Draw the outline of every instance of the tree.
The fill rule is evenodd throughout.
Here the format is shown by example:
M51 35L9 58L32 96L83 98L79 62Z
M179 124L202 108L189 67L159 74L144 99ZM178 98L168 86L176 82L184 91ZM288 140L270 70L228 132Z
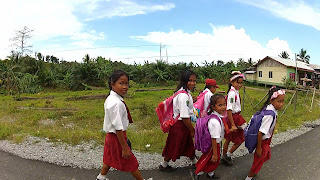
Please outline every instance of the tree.
M289 54L285 51L283 51L279 54L281 55L277 55L280 57L285 59L289 59Z
M303 60L303 62L307 63L308 65L309 63L309 61L310 57L311 56L307 55L307 50L305 50L302 48L297 56Z
M15 32L15 36L11 39L9 40L13 42L12 46L18 49L19 54L20 56L24 56L24 53L28 53L32 52L31 47L32 49L32 45L28 45L27 42L32 36L33 29L30 29L26 26L24 26L24 28Z

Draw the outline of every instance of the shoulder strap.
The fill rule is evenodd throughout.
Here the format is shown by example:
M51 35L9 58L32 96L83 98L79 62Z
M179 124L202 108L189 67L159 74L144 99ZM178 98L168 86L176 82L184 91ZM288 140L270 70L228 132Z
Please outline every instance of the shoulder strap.
M264 110L264 115L272 115L273 116L273 120L270 126L271 129L272 125L276 122L275 121L276 116L274 111L270 110Z
M222 123L220 118L215 114L211 114L210 116L209 114L209 119L214 118L218 120L221 126L221 122Z

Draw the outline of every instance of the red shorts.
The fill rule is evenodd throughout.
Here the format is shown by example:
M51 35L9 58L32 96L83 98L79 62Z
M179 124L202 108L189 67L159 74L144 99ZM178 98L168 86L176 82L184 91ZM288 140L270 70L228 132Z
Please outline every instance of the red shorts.
M202 171L208 173L213 171L219 166L220 158L220 144L217 144L218 157L218 161L216 162L212 162L211 160L213 153L213 152L212 148L209 149L211 150L203 154L202 155L196 164L196 169L195 174L197 174Z
M254 172L252 173L257 174L260 170L263 164L271 158L271 149L270 147L271 139L267 140L262 140L261 149L262 147L262 154L260 158L255 151L254 156L254 160L251 168L251 172Z
M240 144L244 142L245 140L244 135L244 131L238 128L236 132L231 132L224 135L225 139L231 141L236 144ZM246 122L242 116L241 117L240 113L234 113L236 114L232 114L235 125L236 126L240 126ZM227 121L229 129L231 129L231 123L229 120Z
M106 135L104 148L103 161L104 164L114 168L121 171L129 172L133 172L137 170L139 165L137 160L135 156L131 153L130 158L126 159L122 157L122 148L119 142L116 134L112 133L107 133ZM126 134L124 131L125 136L125 140L127 140Z
M191 158L195 157L195 152L194 143L191 134L190 130L185 126L182 120L179 120L170 128L166 142L166 144L163 150L162 156L170 158L173 162L180 158L180 156L185 156Z

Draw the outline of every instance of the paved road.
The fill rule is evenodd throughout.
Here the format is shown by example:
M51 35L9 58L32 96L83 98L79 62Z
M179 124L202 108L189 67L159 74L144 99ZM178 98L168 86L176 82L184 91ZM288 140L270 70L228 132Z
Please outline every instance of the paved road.
M272 148L272 155L271 160L264 164L264 165L256 178L258 180L303 180L307 179L314 180L320 180L320 126L311 131L285 143ZM0 151L0 180L85 180L93 180L99 172L99 170L89 170L67 167L63 167L38 161L28 160ZM240 180L245 178L247 173L250 169L253 159L253 155L251 154L243 157L237 158L236 157L234 166L230 167L221 164L215 172L221 176L220 180ZM169 173L159 172L158 170L142 171L143 176L147 179L152 178L155 180L192 180L193 169L189 168L179 168L175 173ZM108 178L111 180L129 180L133 179L129 173L113 171L108 174ZM206 179L205 177L200 179Z

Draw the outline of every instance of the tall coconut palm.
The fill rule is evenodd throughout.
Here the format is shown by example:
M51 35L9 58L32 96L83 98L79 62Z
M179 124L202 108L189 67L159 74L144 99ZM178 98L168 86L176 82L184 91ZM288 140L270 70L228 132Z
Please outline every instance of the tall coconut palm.
M289 59L289 54L285 51L283 51L279 54L281 55L277 55L280 57L285 59Z
M306 51L308 50L305 50L302 48L297 56L302 59L305 63L309 64L309 62L310 56L306 54L308 53Z

